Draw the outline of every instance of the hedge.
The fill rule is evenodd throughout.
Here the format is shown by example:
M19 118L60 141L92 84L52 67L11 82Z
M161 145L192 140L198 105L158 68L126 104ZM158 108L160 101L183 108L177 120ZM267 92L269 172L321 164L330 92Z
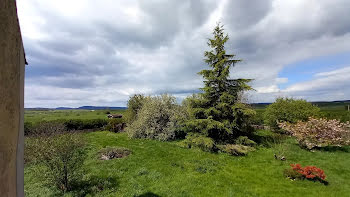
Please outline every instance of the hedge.
M42 121L34 123L30 122L25 122L24 125L24 134L25 136L38 134L49 133L53 133L59 130L59 132L64 131L88 130L104 129L107 125L110 120L102 119L67 119L69 120L61 119L57 119L59 120ZM63 125L63 129L54 129L52 128L62 127Z

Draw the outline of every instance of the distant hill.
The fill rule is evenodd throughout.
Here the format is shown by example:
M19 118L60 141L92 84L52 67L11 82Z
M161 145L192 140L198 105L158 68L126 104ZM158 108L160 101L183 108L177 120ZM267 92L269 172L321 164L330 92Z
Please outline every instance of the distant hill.
M37 107L39 108L25 108L25 110L30 110L43 111L47 111L52 109L48 108L43 108Z
M57 110L66 110L73 109L75 108L63 107L54 108Z
M100 106L82 106L78 108L75 109L79 109L92 110L101 110L106 109L113 110L124 109L128 109L125 107L116 107Z
M27 110L39 110L43 111L48 110L78 110L76 109L85 110L112 110L127 109L127 107L119 107L101 106L80 106L82 107L74 108L67 107L47 108L39 108L41 107L35 108L24 108ZM318 106L319 107L339 107L343 106L350 105L350 100L344 100L340 101L320 101L310 102L313 104ZM272 103L251 103L252 107L256 109L261 109L267 107L267 106Z
M127 109L127 107L117 107L101 106L80 106L82 107L75 108L65 107L49 108L39 108L41 107L35 108L24 108L27 110L36 110L40 111L53 110L114 110L123 109Z

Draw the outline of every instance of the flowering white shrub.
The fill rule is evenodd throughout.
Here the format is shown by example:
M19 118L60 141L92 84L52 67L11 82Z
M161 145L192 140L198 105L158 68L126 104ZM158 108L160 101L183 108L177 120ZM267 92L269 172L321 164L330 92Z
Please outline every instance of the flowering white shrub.
M320 119L314 118L309 118L309 120L305 122L299 121L297 123L293 124L285 122L279 123L279 127L289 132L296 137L300 145L309 149L326 146L333 145L337 146L348 145L350 144L350 122L343 123L336 119L330 120L325 119L321 118Z
M177 132L180 126L181 119L186 118L185 111L176 102L176 98L172 96L164 94L164 95L152 97L148 96L143 99L141 109L137 113L136 119L126 128L126 131L131 138L142 138L155 139L163 141L172 140L177 137Z

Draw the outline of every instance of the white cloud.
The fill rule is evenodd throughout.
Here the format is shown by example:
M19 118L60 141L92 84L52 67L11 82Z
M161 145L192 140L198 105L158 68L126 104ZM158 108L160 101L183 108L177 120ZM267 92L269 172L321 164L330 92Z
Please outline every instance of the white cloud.
M350 77L350 66L348 67L347 67L340 69L335 70L327 72L316 73L315 76L316 77L324 77L339 76L339 75L344 76L346 75Z
M300 83L294 84L290 86L283 91L289 92L308 91L328 90L331 91L337 89L342 89L342 91L346 92L346 90L341 88L346 87L350 87L350 82L349 78L350 74L350 67L344 67L346 68L339 69L329 72L324 72L315 74L316 78L312 80ZM350 97L350 92L349 95Z
M272 86L258 87L254 89L256 89L258 93L276 93L276 92L280 91L278 87L276 86L278 85L270 85Z
M17 0L18 10L27 58L30 64L27 69L25 106L30 107L78 106L83 105L124 105L129 96L135 93L158 94L163 92L172 93L181 98L196 91L202 84L202 78L195 73L207 67L202 61L207 39L211 36L212 29L219 19L225 26L225 30L231 38L227 44L227 51L232 52L245 61L238 64L231 72L232 77L254 78L252 85L257 91L251 93L252 101L257 102L273 101L279 95L289 95L314 100L333 99L337 100L350 97L347 93L341 94L341 88L348 84L342 81L347 79L345 74L349 68L317 74L310 81L293 84L282 90L277 85L289 82L287 78L282 78L277 75L285 66L301 60L350 51L350 23L344 16L350 8L350 2L345 0L305 1L260 0L253 3L244 0L232 1L223 0L217 1L205 0L201 1L187 0L157 1L85 0L73 1Z
M288 78L276 78L276 83L279 84L287 83L288 82Z

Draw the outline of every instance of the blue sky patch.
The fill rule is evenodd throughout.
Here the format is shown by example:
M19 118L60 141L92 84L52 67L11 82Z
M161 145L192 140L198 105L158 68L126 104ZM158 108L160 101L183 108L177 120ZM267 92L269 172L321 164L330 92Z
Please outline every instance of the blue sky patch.
M348 52L340 53L331 55L312 58L300 61L287 65L283 69L279 74L279 78L288 78L288 83L283 83L278 85L280 89L284 89L287 87L296 83L298 83L311 80L316 73L327 72L338 69L343 68L350 65L350 51Z

